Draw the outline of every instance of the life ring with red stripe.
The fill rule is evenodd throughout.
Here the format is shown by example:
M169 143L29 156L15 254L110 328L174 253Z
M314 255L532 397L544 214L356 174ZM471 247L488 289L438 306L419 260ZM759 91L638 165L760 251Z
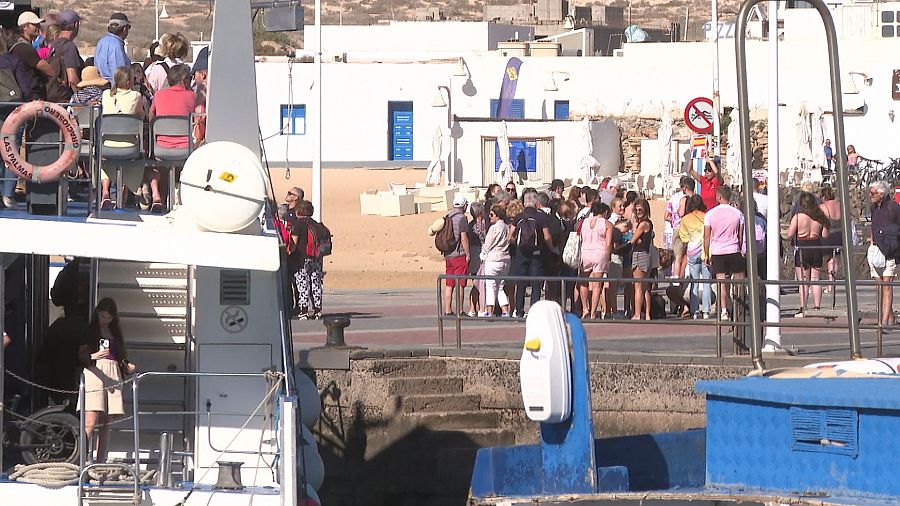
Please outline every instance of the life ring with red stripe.
M7 168L17 173L19 177L37 183L56 182L76 162L80 154L81 134L77 119L64 107L52 102L34 101L20 105L9 115L0 128L0 154ZM17 142L17 133L25 122L40 117L50 119L59 127L62 133L63 152L56 161L48 165L40 166L29 163L22 155Z

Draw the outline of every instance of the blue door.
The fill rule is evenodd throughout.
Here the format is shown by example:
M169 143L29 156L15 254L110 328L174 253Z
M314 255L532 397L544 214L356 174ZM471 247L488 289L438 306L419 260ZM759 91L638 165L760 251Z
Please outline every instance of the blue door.
M558 100L554 102L554 119L559 120L564 120L569 119L569 100Z
M413 102L389 102L390 134L390 160L413 160Z

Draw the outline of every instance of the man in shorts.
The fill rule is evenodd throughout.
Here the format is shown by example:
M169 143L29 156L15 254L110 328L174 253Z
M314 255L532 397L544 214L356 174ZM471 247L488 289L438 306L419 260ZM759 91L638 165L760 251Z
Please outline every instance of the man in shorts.
M717 280L723 280L729 277L733 279L744 279L746 270L746 260L744 254L744 218L740 210L730 205L732 194L731 188L727 186L719 186L716 191L717 206L707 212L704 219L704 249L708 263ZM719 295L721 320L726 321L730 318L727 310L729 303L729 289L726 285Z
M871 242L883 252L886 261L884 267L876 267L870 264L870 272L873 278L880 282L891 283L896 274L897 252L888 250L892 249L888 241L880 238L891 235L894 239L892 244L896 245L897 235L900 230L900 207L893 197L894 189L884 181L876 181L870 185L869 192L871 207ZM893 295L893 286L889 284L880 286L882 305L881 312L882 324L888 326L896 325L896 318L892 309Z
M445 272L449 275L467 275L470 258L469 229L465 214L468 204L465 196L457 194L453 202L453 209L447 214L453 227L453 233L457 240L457 245L455 249L444 254L445 262ZM444 294L444 314L453 314L452 308L454 289L458 284L461 291L467 284L465 279L447 279ZM462 307L457 309L462 312Z

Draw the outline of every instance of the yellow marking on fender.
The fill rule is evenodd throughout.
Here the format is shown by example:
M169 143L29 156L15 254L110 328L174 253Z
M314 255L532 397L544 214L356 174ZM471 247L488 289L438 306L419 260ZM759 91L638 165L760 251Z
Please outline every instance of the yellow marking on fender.
M220 174L219 179L224 181L228 183L232 183L236 178L236 175L226 171L224 171Z

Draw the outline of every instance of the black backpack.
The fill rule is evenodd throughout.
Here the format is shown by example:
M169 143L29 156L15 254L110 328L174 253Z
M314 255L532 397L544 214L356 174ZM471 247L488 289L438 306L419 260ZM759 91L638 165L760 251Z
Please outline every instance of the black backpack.
M454 252L457 248L459 239L456 233L454 234L452 221L449 214L444 217L444 223L442 228L435 236L435 247L444 255Z
M19 86L12 69L8 68L0 68L0 101L5 102L23 102L23 97L22 91Z
M332 241L332 233L324 223L316 222L317 235L319 246L319 256L326 256L331 255L333 246Z
M66 103L70 101L74 93L69 84L67 71L62 58L54 46L51 54L46 60L49 65L57 71L57 77L46 77L45 92L47 101L58 103Z
M516 245L519 251L528 254L533 253L538 250L539 246L538 241L538 233L536 220L531 217L525 217L516 224Z

